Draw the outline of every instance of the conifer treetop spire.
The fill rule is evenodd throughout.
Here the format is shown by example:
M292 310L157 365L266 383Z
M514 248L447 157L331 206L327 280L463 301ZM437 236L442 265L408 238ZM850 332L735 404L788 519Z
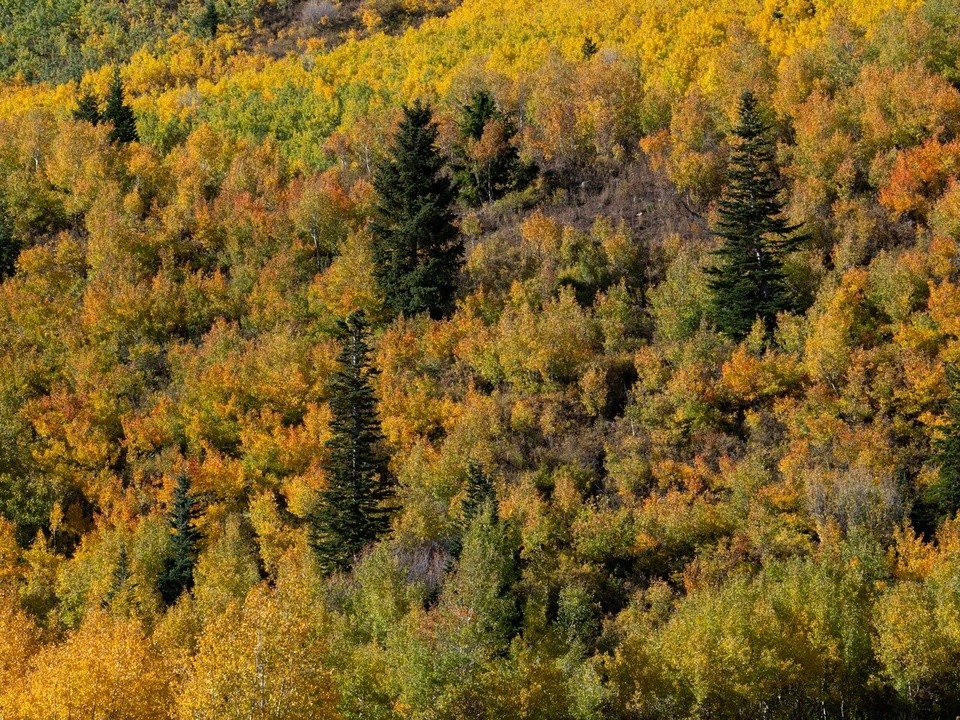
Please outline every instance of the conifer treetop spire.
M105 109L102 115L102 120L112 124L110 135L110 141L124 144L139 140L135 116L131 107L127 104L122 80L119 67L115 67L112 82L107 96Z

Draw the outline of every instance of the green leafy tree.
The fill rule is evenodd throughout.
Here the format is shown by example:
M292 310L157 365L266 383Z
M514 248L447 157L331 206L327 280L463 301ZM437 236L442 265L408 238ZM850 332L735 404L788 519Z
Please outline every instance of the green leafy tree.
M77 105L73 112L73 117L75 120L88 122L95 125L100 123L102 119L98 101L95 95L87 90L78 100Z
M326 444L328 455L325 466L328 484L310 518L311 543L325 572L347 569L364 546L375 540L389 529L391 509L388 504L393 495L393 484L387 472L387 459L382 449L383 437L380 427L376 400L371 382L376 370L370 366L367 322L363 311L356 311L339 324L339 338L343 345L339 356L340 368L333 376L329 386L332 436Z
M783 205L779 197L779 176L768 126L758 108L753 93L745 92L741 98L739 109L740 119L734 131L736 140L728 172L729 183L719 206L719 221L713 232L724 241L715 252L716 265L708 269L713 296L710 312L717 329L738 341L748 334L757 318L761 318L768 329L773 330L777 313L794 308L795 304L785 278L783 261L785 254L796 248L799 238L794 234L798 228L789 224L782 216Z
M461 197L470 204L477 205L483 202L491 202L529 183L535 171L534 166L526 166L521 162L517 148L512 141L518 131L515 125L498 107L492 95L484 89L475 93L462 109L458 127L461 139L455 150L455 178Z
M373 246L374 274L388 310L394 314L415 315L427 311L433 319L441 317L452 308L458 273L463 259L463 243L453 223L452 207L454 192L451 180L444 173L445 162L436 144L438 132L429 107L418 102L404 109L404 116L390 146L388 157L376 169L374 183L378 198L373 226Z
M542 710L538 705L529 705L536 710L525 713L505 710L493 689L505 679L502 673L508 666L505 660L522 622L517 590L519 537L513 528L496 520L493 505L487 502L470 522L464 536L462 555L448 570L437 602L419 624L399 623L392 661L401 669L395 682L400 702L409 707L430 709L420 717L450 718L515 717L547 718L575 716Z
M139 137L136 127L136 120L132 109L126 102L123 84L118 67L114 72L112 83L107 96L105 108L102 119L112 124L110 138L112 142L127 143L137 141Z
M193 586L193 573L198 554L199 533L194 525L195 511L195 500L191 494L189 478L184 472L178 476L169 513L169 523L171 531L170 547L159 582L159 592L166 603L171 604L177 600L182 593Z
M130 566L126 542L121 541L117 559L114 569L110 592L111 595L116 595L129 580L131 576Z

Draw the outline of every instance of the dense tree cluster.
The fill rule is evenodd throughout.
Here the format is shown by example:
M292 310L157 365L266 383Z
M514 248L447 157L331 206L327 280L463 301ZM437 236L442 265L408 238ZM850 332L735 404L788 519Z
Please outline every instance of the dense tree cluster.
M584 2L577 0L367 0L357 3L214 1L167 2L1 2L0 84L0 715L4 718L458 720L957 718L960 705L960 29L955 0Z
M455 149L454 174L461 197L468 203L474 205L495 201L527 184L533 173L533 168L524 166L521 162L518 149L513 142L518 130L512 120L501 111L489 91L481 90L476 92L462 108L458 124L460 140Z

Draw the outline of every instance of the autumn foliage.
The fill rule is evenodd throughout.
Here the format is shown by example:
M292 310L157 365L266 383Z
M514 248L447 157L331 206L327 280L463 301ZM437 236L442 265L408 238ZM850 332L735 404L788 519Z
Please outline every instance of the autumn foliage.
M135 1L0 2L0 658L0 718L327 720L956 718L960 713L960 521L957 517L960 332L960 28L956 0L706 0L594 2L579 0ZM738 129L746 96L763 131L770 234L789 234L769 271L790 299L760 308L747 296L735 327L721 327L715 272L729 228L730 195L747 193ZM352 352L342 321L365 318L353 385L346 389ZM344 541L344 515L358 528Z

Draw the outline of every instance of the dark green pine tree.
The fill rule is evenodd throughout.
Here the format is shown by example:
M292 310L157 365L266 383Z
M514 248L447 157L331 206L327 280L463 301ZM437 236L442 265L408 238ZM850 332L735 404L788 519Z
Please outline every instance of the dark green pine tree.
M73 112L73 117L75 120L88 122L95 125L100 123L102 119L97 97L87 90L78 100L77 105Z
M938 480L929 490L929 499L940 519L954 516L960 508L960 369L953 365L947 365L946 372L949 389L949 394L946 405L946 421L941 438L935 444L936 456L940 466Z
M453 224L452 206L455 195L451 181L444 173L445 162L436 144L438 132L429 107L418 102L411 107L404 107L404 116L390 146L387 159L377 166L373 183L378 196L373 225L373 254L375 278L382 293L387 310L393 314L415 315L427 311L433 319L441 317L452 309L457 280L463 257L462 239Z
M127 546L125 541L121 541L117 559L111 579L111 585L104 599L103 604L107 606L120 596L128 586L132 577L128 554Z
M599 47L596 42L589 36L584 38L581 48L581 53L584 59L589 60L599 51Z
M786 281L783 262L785 255L796 247L800 240L795 234L798 228L789 224L783 217L783 205L779 198L779 175L768 127L759 111L753 93L745 92L740 99L739 123L734 132L736 139L728 173L729 182L719 206L719 220L713 232L724 241L715 253L717 264L708 270L713 295L710 315L717 328L726 335L738 340L746 336L757 318L761 318L769 331L773 330L778 312L794 309L795 303Z
M461 139L455 148L454 176L461 196L468 203L474 205L493 201L529 182L530 171L522 166L517 148L512 142L517 132L515 125L499 109L492 95L484 89L475 93L462 108L458 127ZM492 122L497 122L498 136L484 140L485 131Z
M203 12L198 21L199 30L203 36L213 40L216 36L220 21L220 17L215 0L206 0Z
M496 523L498 518L495 506L495 492L491 478L476 461L471 460L468 464L466 494L461 507L462 517L460 523L460 535L451 541L451 554L455 559L460 557L463 547L463 540L475 518L489 510L491 523Z
M478 514L487 503L493 503L495 499L495 491L491 478L476 461L470 461L468 468L466 495L462 507L464 525L469 525L470 521Z
M387 471L387 459L382 449L383 439L378 416L377 403L371 383L376 371L370 364L369 328L363 311L358 311L339 323L338 332L342 347L339 357L340 369L333 375L329 387L332 435L326 444L327 459L324 465L328 484L309 519L311 543L325 572L347 569L360 551L388 530L391 512L390 502L395 489Z
M486 126L489 121L503 117L492 94L485 90L481 90L474 93L469 102L463 105L461 109L461 115L458 126L461 136L475 140L480 139Z
M107 96L105 108L101 121L112 123L112 127L109 138L112 142L127 143L137 141L139 137L136 127L135 117L132 109L126 102L121 76L118 67L114 72L113 80Z
M165 602L172 605L183 592L193 587L193 572L198 553L199 534L194 525L195 509L195 501L190 492L190 482L186 473L181 473L177 479L168 518L171 531L171 541L169 551L159 581L159 591Z
M14 231L13 223L4 203L0 201L0 281L14 274L16 262L21 248Z

